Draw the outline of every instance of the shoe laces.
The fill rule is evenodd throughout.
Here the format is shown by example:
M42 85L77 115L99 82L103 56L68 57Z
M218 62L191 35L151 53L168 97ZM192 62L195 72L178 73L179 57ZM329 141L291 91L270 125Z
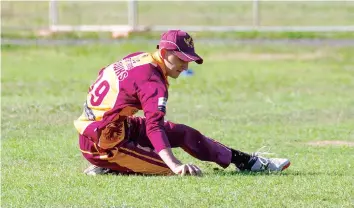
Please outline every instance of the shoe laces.
M266 168L268 167L269 163L270 162L268 158L264 157L266 155L273 155L275 154L270 152L269 153L270 149L269 147L267 151L262 151L268 146L264 146L260 148L255 152L251 154L253 157L257 157L262 165Z

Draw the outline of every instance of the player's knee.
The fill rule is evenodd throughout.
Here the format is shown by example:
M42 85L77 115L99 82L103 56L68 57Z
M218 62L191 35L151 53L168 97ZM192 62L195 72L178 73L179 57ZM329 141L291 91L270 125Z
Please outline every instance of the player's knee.
M197 130L187 125L183 124L177 124L176 127L178 130L178 132L183 133L183 135L187 136L191 136L200 135L200 132Z

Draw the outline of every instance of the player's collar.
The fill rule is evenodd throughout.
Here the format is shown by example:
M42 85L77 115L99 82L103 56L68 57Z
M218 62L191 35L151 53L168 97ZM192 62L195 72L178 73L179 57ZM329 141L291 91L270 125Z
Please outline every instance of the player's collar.
M168 86L169 84L168 79L166 71L167 70L163 60L159 52L160 51L157 51L151 54L151 55L155 62L158 64L159 68L161 68L162 72L167 83Z

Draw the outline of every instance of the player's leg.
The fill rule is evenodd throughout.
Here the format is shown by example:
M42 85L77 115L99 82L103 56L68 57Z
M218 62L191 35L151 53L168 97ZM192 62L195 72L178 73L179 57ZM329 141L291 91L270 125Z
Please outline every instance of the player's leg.
M214 162L225 168L231 163L235 165L239 170L262 171L281 171L287 168L290 164L289 159L276 158L272 158L268 159L263 157L258 153L249 154L235 149L230 148L220 143L215 140L204 135L195 129L186 125L180 124L176 124L172 122L167 121L165 124L165 128L168 135L169 140L172 146L177 146L183 148L187 152L193 156L201 160Z
M291 163L286 159L281 159L277 158L269 159L261 157L256 154L250 154L230 148L202 134L194 128L181 124L176 124L167 120L164 125L167 136L172 147L180 147L193 156L203 161L209 161L214 162L225 168L231 163L235 164L238 169L243 170L261 171L266 170L281 171L288 167ZM152 148L151 144L143 130L145 129L145 119L136 117L130 120L131 126L136 129L140 129L140 131L133 131L139 133L139 135L132 135L132 138L136 138L136 142L142 146Z
M176 147L180 147L185 150L189 154L203 161L209 161L214 162L218 164L224 168L229 167L230 163L234 163L238 168L243 168L247 165L251 158L251 155L235 150L224 145L215 140L204 135L202 133L195 129L186 125L172 123L174 122L167 121L165 123L165 127L171 146Z
M176 147L180 147L186 151L186 152L200 160L214 162L225 168L231 163L232 155L232 150L216 141L206 137L196 130L190 127L183 125L177 124L167 121L164 124L165 130L171 146L172 148ZM128 122L130 125L130 138L142 147L153 148L146 134L145 118L138 117L128 118Z
M262 171L281 171L287 168L290 164L289 159L277 158L272 158L268 159L263 157L258 153L249 154L244 152L227 147L221 144L213 139L206 136L202 134L195 129L185 125L181 124L175 124L171 122L167 121L165 124L165 128L170 142L173 147L180 147L193 156L201 160L214 162L225 168L231 163L235 164L235 165L239 170Z
M134 174L161 175L169 175L174 174L153 150L139 147L129 140L120 146L109 151L102 152L98 152L98 151L94 143L84 136L80 136L80 147L84 157L93 165L88 168L84 172L89 175L93 175L109 173Z

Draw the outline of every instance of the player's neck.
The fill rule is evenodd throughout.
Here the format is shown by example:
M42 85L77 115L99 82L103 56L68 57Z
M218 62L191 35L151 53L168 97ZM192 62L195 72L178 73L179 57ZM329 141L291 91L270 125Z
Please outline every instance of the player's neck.
M168 86L169 86L168 78L167 73L167 69L163 59L161 55L159 50L158 50L151 54L151 55L155 62L158 64L159 68L161 68L163 75L164 76Z

